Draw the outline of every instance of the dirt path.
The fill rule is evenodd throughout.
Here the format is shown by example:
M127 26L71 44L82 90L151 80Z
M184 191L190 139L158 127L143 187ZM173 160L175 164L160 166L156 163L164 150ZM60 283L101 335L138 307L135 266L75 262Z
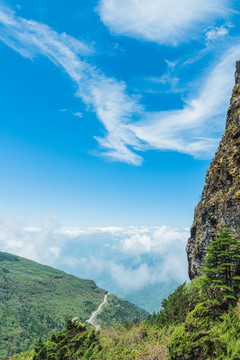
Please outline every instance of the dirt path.
M98 306L97 310L96 310L91 314L90 318L86 320L86 322L94 326L95 326L97 332L100 328L100 326L97 321L97 315L101 312L103 307L107 302L108 296L112 293L108 292L109 293L105 294L103 302Z

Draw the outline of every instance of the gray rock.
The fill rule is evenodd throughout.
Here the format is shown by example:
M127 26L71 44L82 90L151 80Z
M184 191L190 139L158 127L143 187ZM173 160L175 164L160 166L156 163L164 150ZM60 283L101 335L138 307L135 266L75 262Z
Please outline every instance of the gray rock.
M189 270L189 277L191 279L202 274L201 270L203 266L206 249L222 227L227 227L232 229L240 237L240 60L236 64L235 83L230 104L227 115L226 128L218 149L214 157L206 174L206 180L201 199L195 209L194 220L191 228L186 251L187 251Z

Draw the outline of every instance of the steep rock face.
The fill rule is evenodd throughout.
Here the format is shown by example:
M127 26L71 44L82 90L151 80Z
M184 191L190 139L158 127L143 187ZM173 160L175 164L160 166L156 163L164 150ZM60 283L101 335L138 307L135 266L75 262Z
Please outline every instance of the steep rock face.
M187 250L190 279L200 275L206 250L210 242L216 235L219 229L224 226L228 227L234 230L240 236L240 60L236 64L235 83L230 104L227 115L226 128L218 149L214 157L206 174L206 180L201 199L195 209L194 219L190 234L191 235L188 241Z

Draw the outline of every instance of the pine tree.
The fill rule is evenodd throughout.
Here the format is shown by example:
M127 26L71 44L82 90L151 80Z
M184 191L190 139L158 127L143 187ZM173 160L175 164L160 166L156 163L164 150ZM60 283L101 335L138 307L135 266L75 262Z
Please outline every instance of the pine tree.
M207 251L206 252L207 254L203 271L210 282L216 286L214 287L221 289L221 293L224 298L228 299L237 300L237 295L240 291L240 241L236 237L233 231L229 229L223 228L220 233L211 243Z

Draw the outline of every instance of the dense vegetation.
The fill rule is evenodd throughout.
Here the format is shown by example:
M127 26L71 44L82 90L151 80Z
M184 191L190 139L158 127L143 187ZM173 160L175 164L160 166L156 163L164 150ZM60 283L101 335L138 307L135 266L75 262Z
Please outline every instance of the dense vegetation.
M212 242L207 251L207 256L205 260L204 272L206 275L202 279L204 285L200 287L203 291L198 293L198 302L192 311L187 314L185 321L177 326L174 331L168 345L169 351L168 360L196 359L200 359L204 360L209 359L235 360L240 359L240 330L239 307L237 303L240 293L239 281L240 279L240 241L235 236L233 232L227 229L223 229L217 237Z
M223 299L229 302L235 302L239 294L240 278L240 244L235 235L231 230L224 228L219 235L212 242L209 247L207 251L207 256L205 261L204 272L210 284L214 285L216 289L221 290L216 292L215 297L219 296Z
M47 342L42 343L38 341L35 346L35 351L26 353L21 355L15 356L11 359L26 360L63 360L67 359L76 360L81 359L102 360L147 359L165 359L167 352L167 337L165 333L159 334L158 330L151 326L149 326L142 322L136 322L127 323L126 326L106 328L102 333L96 333L92 328L88 328L84 325L79 324L76 322L68 322L63 331L49 339Z
M101 346L99 342L99 333L96 334L94 330L90 331L87 331L87 326L81 324L74 321L68 320L64 329L60 333L52 335L49 341L44 344L40 338L35 344L33 360L50 359L54 358L58 360L73 359L89 359L94 354L95 350L101 351Z
M41 265L35 262L16 256L0 252L0 322L1 326L0 339L0 359L6 358L12 354L27 350L32 347L37 338L40 337L45 340L54 332L61 331L68 318L78 317L80 321L84 322L103 300L106 291L97 287L94 281L80 279L76 277L50 267ZM131 320L138 316L142 318L146 317L147 313L133 305L112 295L112 299L120 309L117 314L118 317L124 317L122 321ZM112 314L110 309L108 309L108 314L111 319L115 317L116 311ZM111 321L106 317L103 317L102 323Z
M68 321L65 329L45 342L38 341L35 346L35 351L15 358L15 359L38 360L83 359L100 360L165 360L240 360L240 301L238 301L240 295L239 280L239 249L240 243L231 231L224 229L212 243L208 250L204 269L205 275L195 279L178 287L176 291L163 301L160 312L149 316L144 322L137 320L113 327L104 329L101 333L95 333L94 328L84 326L77 322ZM112 322L116 323L118 315L117 311L112 318ZM113 298L110 308L116 305Z
M137 307L129 302L127 302L124 300L111 294L108 298L108 303L103 312L101 312L98 316L98 320L100 324L105 325L116 325L123 324L127 321L137 319L142 320L146 319L148 313ZM133 314L135 314L135 318L133 319Z
M69 323L63 332L43 343L37 342L35 352L22 355L13 359L21 360L57 360L61 359L122 360L150 360L182 360L186 359L197 360L208 360L212 359L225 360L236 360L240 358L240 329L239 310L231 305L227 311L223 305L215 300L205 300L209 295L206 283L206 277L200 278L190 284L184 284L177 289L175 293L163 302L163 307L160 313L148 317L147 321L141 322L137 321L131 322L126 322L124 326L104 328L102 332L97 334L90 328L77 323Z

